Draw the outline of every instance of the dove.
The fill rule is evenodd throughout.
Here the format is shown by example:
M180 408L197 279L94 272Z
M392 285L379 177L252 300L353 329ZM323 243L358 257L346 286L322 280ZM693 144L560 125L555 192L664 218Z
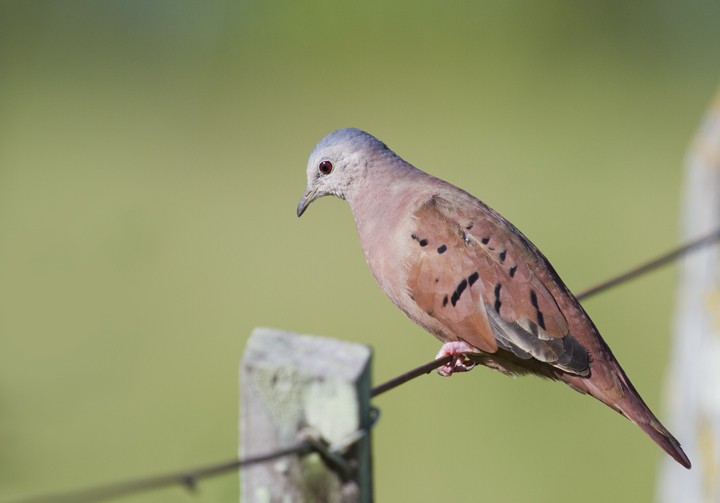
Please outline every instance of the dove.
M330 194L348 202L354 218L364 256L378 284L393 303L413 321L444 343L435 358L451 357L451 362L437 369L444 376L471 370L476 362L508 375L532 374L563 382L578 392L592 396L635 423L681 465L689 469L692 465L678 442L643 401L589 316L540 250L507 219L464 190L417 169L369 133L353 128L336 130L321 140L313 150L307 163L307 187L297 207L298 218L317 199Z

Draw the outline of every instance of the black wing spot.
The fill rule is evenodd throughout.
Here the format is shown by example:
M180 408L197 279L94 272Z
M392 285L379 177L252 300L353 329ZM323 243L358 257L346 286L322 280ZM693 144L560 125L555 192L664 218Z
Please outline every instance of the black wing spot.
M540 308L538 308L538 303L537 296L534 290L531 290L530 295L530 300L532 305L536 310Z
M437 248L437 252L440 254L442 254L447 250L447 246L444 244Z
M487 245L489 243L490 239L489 237L484 237L481 239L481 243L485 245Z
M458 285L456 289L453 293L451 297L451 302L453 306L455 306L462 294L466 288L468 283L466 279L463 279Z
M532 305L536 311L537 325L545 331L544 315L539 309L537 296L535 291L531 289L530 296L530 300ZM533 335L537 335L537 327L534 323L530 322L532 328L533 326L535 330Z
M468 285L471 286L479 279L479 273L476 271L468 277Z
M499 258L501 263L505 261L507 252L504 248L499 254Z
M495 311L499 313L502 304L500 300L500 294L502 286L499 282L498 284L495 285L494 293L495 295L495 300L494 307Z
M447 304L449 299L448 300L448 295L445 295L443 299L443 303L442 304L444 308Z
M536 313L537 317L538 325L544 330L545 330L544 317L542 312L538 310Z
M517 265L513 265L509 270L509 274L511 278L514 277L515 274L517 270Z
M465 226L466 230L471 230L473 228L474 222L470 222Z
M419 245L422 247L427 246L428 242L428 240L423 238L424 239L418 238L418 236L414 233L410 235L412 239L418 241Z
M464 279L458 284L456 291L458 292L458 296L460 296L466 288L467 286L467 281L468 280Z

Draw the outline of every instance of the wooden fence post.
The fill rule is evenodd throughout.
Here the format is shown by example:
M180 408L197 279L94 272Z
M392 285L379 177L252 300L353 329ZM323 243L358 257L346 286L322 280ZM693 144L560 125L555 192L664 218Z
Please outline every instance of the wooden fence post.
M681 442L693 464L692 471L685 470L669 459L664 459L658 485L658 502L720 502L720 316L720 251L716 245L685 257L681 263L677 302L673 359L668 376L668 392L670 415L667 424ZM685 166L685 191L683 203L683 224L682 235L685 240L710 233L720 226L720 95L719 91L687 155Z
M240 459L294 446L301 441L300 432L312 431L331 444L344 441L356 431L370 427L370 376L371 350L368 346L327 338L295 334L267 328L255 328L249 340L241 364ZM327 465L316 452L302 457L290 456L241 469L241 501L245 503L305 502L370 503L372 499L370 435L365 435L346 456L357 468L351 477L345 479Z

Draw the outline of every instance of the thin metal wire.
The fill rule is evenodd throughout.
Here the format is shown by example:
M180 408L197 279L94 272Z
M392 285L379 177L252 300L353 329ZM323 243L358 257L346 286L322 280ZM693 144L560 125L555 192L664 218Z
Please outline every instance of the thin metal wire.
M303 441L294 446L273 452L250 457L243 459L238 459L198 468L111 484L60 494L50 494L21 499L7 501L6 503L82 503L103 501L113 498L175 485L181 485L192 491L196 488L198 480L226 473L244 467L292 455L305 455L313 451L313 447L309 442Z
M353 469L345 462L344 455L348 449L367 436L379 420L380 410L371 406L368 426L357 430L340 441L330 445L317 436L305 438L293 446L268 453L219 463L203 467L106 485L59 494L50 494L6 501L3 503L84 503L97 502L128 495L177 485L181 485L193 492L199 480L219 475L252 465L266 462L293 455L304 456L317 451L325 461L330 461L329 466L342 471L341 475L346 476L351 475Z
M633 279L672 262L690 252L710 244L720 239L720 228L705 236L685 244L638 266L616 276L610 279L595 285L587 289L576 295L577 300L581 300Z
M344 455L350 447L356 444L371 432L379 420L380 416L380 409L371 405L370 410L370 418L368 426L357 430L343 439L333 444L329 447L329 451L340 455Z
M314 451L318 453L329 467L334 470L345 480L351 478L355 473L357 469L357 465L348 461L345 456L348 450L369 434L379 419L380 415L380 410L376 407L370 407L370 421L367 427L359 429L349 435L345 438L331 445L312 431L305 431L301 432L301 438L310 443Z
M371 397L376 397L409 381L424 374L428 374L433 370L452 361L452 356L447 356L440 359L433 360L422 365L385 382L371 389Z

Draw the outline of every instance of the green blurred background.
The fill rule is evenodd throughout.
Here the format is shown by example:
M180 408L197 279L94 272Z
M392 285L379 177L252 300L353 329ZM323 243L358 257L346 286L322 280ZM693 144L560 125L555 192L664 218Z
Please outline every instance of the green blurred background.
M375 348L374 381L378 383L432 358L440 344L411 323L383 297L363 261L348 206L330 198L317 202L299 222L294 209L305 187L305 162L316 141L336 127L355 126L372 132L413 163L472 192L508 217L542 248L571 288L578 290L677 244L683 154L718 83L720 3L709 1L493 1L489 2L385 1L4 1L0 5L0 498L75 488L234 458L237 450L237 369L248 334L258 325L361 341ZM604 406L561 385L530 378L514 380L480 369L449 379L426 376L375 400L384 414L374 434L375 493L378 501L442 501L453 495L472 501L651 501L661 452L639 429ZM662 416L662 388L668 356L676 271L669 268L584 303L647 402ZM177 487L122 500L127 502L238 501L237 475L203 481L194 496Z

